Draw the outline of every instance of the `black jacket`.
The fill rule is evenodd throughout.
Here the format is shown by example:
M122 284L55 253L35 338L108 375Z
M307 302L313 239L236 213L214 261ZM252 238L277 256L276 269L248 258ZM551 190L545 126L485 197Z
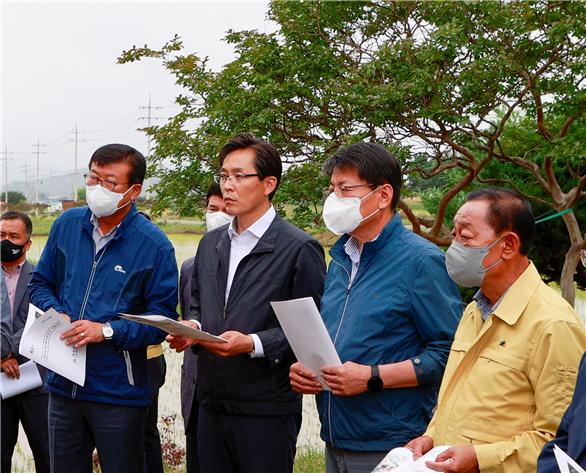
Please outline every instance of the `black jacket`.
M199 350L199 363L197 389L197 399L205 408L238 414L259 415L284 415L301 413L301 395L292 392L289 381L289 369L295 358L269 302L312 296L318 305L322 294L325 275L325 264L323 248L315 239L283 220L277 215L251 253L243 258L235 273L227 304L224 304L231 244L226 225L206 234L198 245L191 284L192 292L188 317L200 321L204 330L218 335L228 330L235 330L247 334L256 333L262 341L265 358L252 358L246 354L228 358L221 358L203 349Z

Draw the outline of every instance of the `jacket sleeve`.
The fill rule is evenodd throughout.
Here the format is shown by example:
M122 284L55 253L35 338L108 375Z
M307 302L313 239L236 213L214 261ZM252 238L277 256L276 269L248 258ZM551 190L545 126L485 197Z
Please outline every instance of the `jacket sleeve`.
M57 244L60 226L60 218L53 223L50 231L48 239L34 272L29 287L29 301L44 312L52 308L60 313L65 312L57 293L57 285L61 278L58 277L56 259Z
M0 310L0 332L1 338L0 343L1 351L0 355L2 359L6 358L13 350L11 346L10 313L10 308L7 288L4 277L3 271L0 270L0 295L0 301L1 305Z
M481 472L486 471L503 473L507 471L535 471L538 456L546 443L553 439L563 414L570 403L575 387L577 368L584 350L585 339L584 330L579 324L560 320L552 323L544 330L529 361L528 374L534 392L536 409L532 428L527 430L507 441L474 446Z
M447 273L443 253L436 251L423 253L417 262L411 283L411 316L419 336L425 345L424 350L411 358L419 385L440 384L458 323L463 311L463 306L458 289Z
M153 314L166 316L175 320L179 317L176 312L178 288L178 272L173 248L169 242L169 247L159 251L155 261L155 268L150 281L145 289L144 297L145 315ZM128 350L144 348L149 345L155 345L161 343L166 336L165 332L155 327L140 324L121 319L110 321L114 334L112 340L115 345L122 349Z
M290 295L290 299L308 297L312 297L319 309L323 291L325 276L325 261L323 248L317 241L312 239L304 243L300 249L292 273L292 283ZM280 326L261 331L255 333L261 340L265 356L271 366L279 365L286 356L291 354L291 349L283 331Z
M179 303L181 318L186 320L187 314L189 308L191 291L191 281L193 272L194 262L194 258L189 258L188 260L184 261L181 267L180 273L179 286Z
M564 414L556 434L556 438L545 445L538 459L537 469L537 473L559 473L559 468L554 453L554 445L556 445L565 452L568 453L569 437L570 426L572 422L585 422L586 416L586 412L577 412L576 406L582 401L581 405L585 405L581 398L586 390L586 353L582 358L576 384L576 390L572 402ZM586 440L583 436L582 439L572 439L573 443L581 442L586 446ZM575 457L576 462L581 460Z

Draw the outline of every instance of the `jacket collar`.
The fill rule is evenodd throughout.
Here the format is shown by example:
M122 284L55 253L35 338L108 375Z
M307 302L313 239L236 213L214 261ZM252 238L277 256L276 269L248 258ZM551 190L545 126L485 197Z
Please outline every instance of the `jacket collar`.
M20 276L17 283L13 307L13 314L16 314L19 307L28 289L28 285L30 281L32 273L34 272L34 268L32 264L26 260L25 261L22 266Z
M525 310L531 298L539 286L542 282L541 277L539 273L531 261L529 265L525 270L513 284L508 289L504 295L500 303L494 311L494 315L510 325L514 325Z
M389 241L404 232L405 228L398 212L395 212L395 214L383 229L377 238L373 241L365 242L361 255L361 262L368 259L380 249L386 247ZM332 246L329 252L331 256L339 261L347 256L344 250L344 246L350 237L350 234L345 234Z

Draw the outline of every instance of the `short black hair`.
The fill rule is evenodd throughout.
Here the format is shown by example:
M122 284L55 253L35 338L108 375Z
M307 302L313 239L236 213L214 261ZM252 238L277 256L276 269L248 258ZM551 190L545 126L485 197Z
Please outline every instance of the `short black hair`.
M142 153L130 146L122 144L108 144L97 149L93 154L90 160L88 167L91 171L91 167L94 163L99 166L107 165L113 163L119 163L124 162L129 164L131 168L128 177L129 185L138 184L142 184L144 180L146 172L146 161Z
M205 200L206 206L208 205L209 201L212 196L218 196L223 199L223 195L219 183L213 182L209 187L205 196Z
M379 144L367 142L360 142L341 148L325 162L323 169L325 174L330 178L335 169L351 168L355 170L360 178L367 182L372 187L377 187L384 184L390 184L393 190L393 195L390 209L395 210L399 201L402 182L402 174L400 165L398 159L385 148Z
M33 230L32 222L29 216L25 213L18 211L7 211L0 216L0 220L13 220L17 219L22 221L25 226L25 231L27 238L31 238Z
M235 136L223 146L219 154L220 166L222 166L227 155L236 150L250 148L255 151L254 167L260 179L272 176L276 177L277 183L274 190L269 196L269 200L272 200L280 184L282 172L282 165L280 156L276 148L271 144L258 138L251 134L247 133L242 133Z
M521 244L519 252L523 255L528 255L530 249L534 238L535 228L535 224L531 204L519 193L509 189L501 188L486 188L472 191L466 197L466 202L477 201L485 201L489 203L488 214L488 223L497 235L504 231L511 231L518 235Z

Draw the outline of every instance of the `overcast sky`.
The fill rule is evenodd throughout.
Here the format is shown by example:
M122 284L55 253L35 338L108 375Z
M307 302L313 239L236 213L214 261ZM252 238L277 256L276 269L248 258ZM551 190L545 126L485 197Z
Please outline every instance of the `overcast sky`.
M38 139L41 145L40 174L42 178L71 171L74 166L73 130L77 121L79 131L78 162L80 168L86 165L94 149L108 142L128 143L146 154L146 137L134 129L146 125L146 111L138 108L147 105L150 92L153 106L166 107L152 112L154 116L169 117L176 109L172 104L179 90L158 60L148 60L122 65L116 65L116 57L133 45L157 48L177 34L182 37L186 51L209 57L211 66L216 70L234 58L233 49L222 40L227 30L257 29L262 32L274 30L274 25L266 20L267 1L199 2L32 2L0 0L2 32L1 61L1 124L0 151L8 150L8 181L24 180L24 164L28 165L31 183L36 173L36 157L33 153ZM0 187L4 187L3 175Z

